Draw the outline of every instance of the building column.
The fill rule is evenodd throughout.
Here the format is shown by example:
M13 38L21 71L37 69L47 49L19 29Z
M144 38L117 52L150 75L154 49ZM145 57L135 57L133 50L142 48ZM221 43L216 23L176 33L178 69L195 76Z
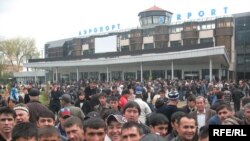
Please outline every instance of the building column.
M124 71L122 71L122 81L124 81L125 80L124 75Z
M173 59L171 62L171 78L173 81L174 77L174 68Z
M55 71L56 75L56 80L55 80L58 84L58 67L56 67L56 73Z
M36 84L37 78L37 72L36 68L34 68L35 72L35 80L34 80Z
M167 74L168 76L167 70L166 68L165 73L165 79L167 79Z
M227 80L229 80L229 74L230 72L227 68Z
M223 70L222 69L218 69L218 76L220 81L222 77L222 72Z
M137 78L135 78L137 81L138 77L138 76L137 69L135 73L137 75L135 77Z
M212 59L210 57L209 64L209 79L211 83L212 81Z
M107 66L106 70L107 68L107 82L109 82L109 66Z
M184 71L185 70L181 69L181 79L184 79Z
M202 79L202 69L200 69L199 72L199 79Z
M76 69L76 75L77 79L76 77L77 81L76 79L77 83L79 80L79 65Z
M140 65L141 75L141 82L143 82L143 70L142 61Z

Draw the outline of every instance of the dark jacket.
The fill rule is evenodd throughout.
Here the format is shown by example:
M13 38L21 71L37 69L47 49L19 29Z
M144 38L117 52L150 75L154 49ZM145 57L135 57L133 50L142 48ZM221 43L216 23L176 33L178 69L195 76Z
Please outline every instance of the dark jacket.
M79 100L78 99L75 103L75 106L80 108L86 116L89 112L93 111L93 110L89 101L85 99L81 101ZM82 107L80 107L81 103L83 103Z
M32 123L36 123L37 119L39 113L46 112L44 111L49 110L48 108L43 105L38 101L29 101L31 102L27 103L27 106L29 110L30 118L30 122Z
M49 109L54 112L58 112L60 109L61 105L60 104L60 100L59 99L62 95L61 91L57 90L57 91L52 90L50 94L50 98Z

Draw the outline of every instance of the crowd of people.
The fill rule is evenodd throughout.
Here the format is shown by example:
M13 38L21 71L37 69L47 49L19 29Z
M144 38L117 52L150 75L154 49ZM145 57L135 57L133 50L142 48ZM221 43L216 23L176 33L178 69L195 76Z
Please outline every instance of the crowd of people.
M142 82L134 81L97 82L95 81L80 81L70 84L58 83L54 83L49 87L48 105L44 105L39 101L39 97L44 89L40 86L31 84L27 85L16 83L9 89L1 84L0 91L0 141L94 141L195 141L209 141L209 125L250 125L250 99L249 95L250 91L248 81L240 80L239 82L227 81L209 82L205 80L166 80L158 79L156 80Z

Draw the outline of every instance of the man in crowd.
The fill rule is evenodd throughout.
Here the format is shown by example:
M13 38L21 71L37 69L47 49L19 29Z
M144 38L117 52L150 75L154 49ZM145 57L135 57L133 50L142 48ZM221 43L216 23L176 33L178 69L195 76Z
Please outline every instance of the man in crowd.
M149 118L149 124L151 131L151 133L154 133L159 135L163 137L167 135L168 133L168 127L169 121L163 114L159 113L152 113Z
M109 115L106 121L107 121L107 135L109 139L109 140L114 141L120 141L121 139L121 129L123 124L127 122L127 121L123 116L119 115Z
M106 133L106 124L104 120L100 118L91 118L87 119L84 123L83 130L84 128L84 135L85 141L104 141Z
M14 126L12 133L12 141L37 141L38 139L38 131L36 126L35 125L35 124L28 122L22 122L24 123L20 123ZM38 140L41 141L43 140Z
M11 109L6 107L2 107L1 109L0 107L0 141L10 141L12 137L12 130L16 124L16 116L15 111Z
M141 126L138 122L130 121L126 123L122 126L122 137L121 135L122 141L139 141L143 136L144 135L143 130Z
M64 123L65 133L66 131L67 136L69 141L84 141L84 137L83 124L81 119L77 117L73 116L72 116L68 118L67 118Z
M55 116L53 112L48 109L48 110L45 111L41 113L38 113L37 120L37 124L36 124L38 128L41 128L47 126L55 126Z
M28 107L24 104L20 103L21 104L17 104L14 108L15 114L16 112L16 117L17 123L28 122L29 122L29 117L30 119Z

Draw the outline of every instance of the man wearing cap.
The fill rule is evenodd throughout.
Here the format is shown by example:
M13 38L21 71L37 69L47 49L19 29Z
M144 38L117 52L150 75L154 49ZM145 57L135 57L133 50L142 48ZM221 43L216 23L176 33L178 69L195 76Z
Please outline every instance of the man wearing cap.
M84 114L80 108L75 106L71 104L71 100L72 100L70 95L68 94L64 94L59 98L60 100L61 106L64 108L69 108L71 112L72 115L75 116L79 117L81 120L84 120L85 115Z
M171 119L172 114L178 111L180 111L182 110L177 107L177 106L179 98L179 94L178 91L177 91L173 89L169 92L168 97L168 99L167 106L163 107L165 108L160 110L162 111L156 111L157 113L161 113L165 115L168 119ZM172 127L170 123L169 122L168 128L169 126L169 132L173 131L172 130Z
M64 124L65 120L71 116L71 112L69 108L61 108L59 111L58 116L59 122L56 126L56 127L58 130L61 136L64 140L67 140L68 139L65 131Z
M36 124L37 118L37 113L41 113L47 111L45 110L49 110L48 108L43 105L39 102L39 97L40 91L38 89L34 88L30 89L29 93L30 101L31 102L27 103L27 106L29 110L30 118L30 122L34 123L35 124Z
M123 124L127 122L127 120L121 115L109 115L106 121L107 123L107 135L105 139L105 141L120 141L121 139L121 129Z
M28 122L29 122L29 117L30 119L28 107L24 104L20 103L21 104L17 104L13 109L15 111L16 115L16 117L17 123Z

